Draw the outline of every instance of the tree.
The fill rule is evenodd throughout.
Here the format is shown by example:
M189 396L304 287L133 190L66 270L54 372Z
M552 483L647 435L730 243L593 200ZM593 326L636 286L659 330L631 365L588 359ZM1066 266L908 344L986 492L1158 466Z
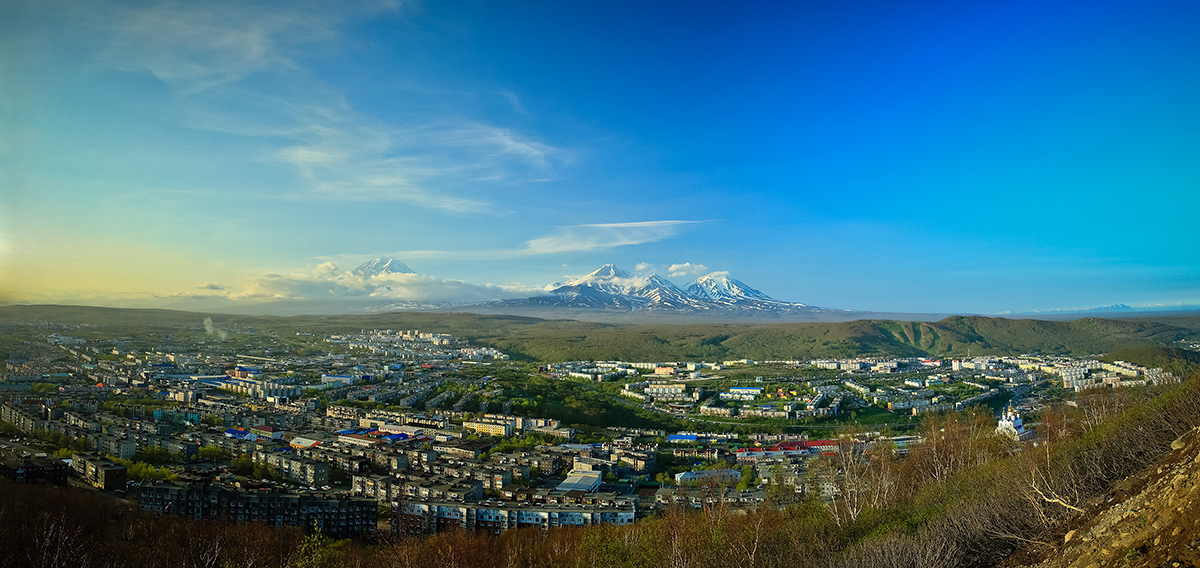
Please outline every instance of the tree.
M150 464L143 462L137 462L108 455L107 457L116 463L126 467L128 478L135 480L171 480L176 479L176 475L166 467L156 467Z
M211 426L219 426L223 425L223 418L216 414L207 414L201 418L201 423Z
M921 427L922 443L911 449L906 464L909 474L910 486L917 486L929 481L942 482L955 473L967 468L985 464L998 456L1006 454L1007 444L995 434L995 422L990 413L975 407L965 412L934 413L926 414Z
M15 437L23 435L23 431L15 425L11 423L3 421L0 421L0 433L9 437Z
M198 449L197 459L200 461L216 463L230 461L232 458L230 452L218 446L205 446Z
M740 467L741 473L741 478L735 487L739 491L746 491L754 482L755 475L753 466L749 464L745 464Z
M832 486L832 494L825 504L832 517L838 524L855 522L865 510L884 508L898 498L900 491L900 473L894 446L891 441L881 437L872 441L861 427L848 427L839 431L837 449L832 455L821 458L814 463L815 477Z
M783 465L779 463L774 463L771 468L771 476L769 485L767 487L767 502L776 505L780 505L788 503L795 499L795 489L794 485L788 485Z
M285 480L276 467L265 462L253 460L250 455L244 454L230 461L230 467L236 474L257 479L265 479L280 482Z
M313 533L307 536L302 543L288 559L286 568L321 568L335 565L336 561L334 548L335 542L315 527Z

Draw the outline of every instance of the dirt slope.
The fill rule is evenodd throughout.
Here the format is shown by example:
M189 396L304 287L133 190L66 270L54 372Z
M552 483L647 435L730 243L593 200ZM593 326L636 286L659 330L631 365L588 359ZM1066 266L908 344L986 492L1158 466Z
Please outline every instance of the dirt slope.
M1035 552L1027 549L1009 560L1019 558L1041 568L1130 567L1200 567L1200 429L1195 429L1172 443L1172 450L1156 467L1139 477L1128 479L1117 488L1111 498L1091 510L1088 515L1072 523L1061 537L1061 544L1051 549L1043 547Z

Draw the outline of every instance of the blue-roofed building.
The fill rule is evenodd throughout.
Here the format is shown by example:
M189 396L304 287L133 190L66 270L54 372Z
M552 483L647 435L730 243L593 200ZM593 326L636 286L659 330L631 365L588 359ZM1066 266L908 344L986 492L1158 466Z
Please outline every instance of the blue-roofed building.
M256 434L248 431L235 428L231 428L224 431L225 436L251 441L257 441L258 437Z
M729 390L730 393L738 394L761 395L763 389L760 387L731 387Z

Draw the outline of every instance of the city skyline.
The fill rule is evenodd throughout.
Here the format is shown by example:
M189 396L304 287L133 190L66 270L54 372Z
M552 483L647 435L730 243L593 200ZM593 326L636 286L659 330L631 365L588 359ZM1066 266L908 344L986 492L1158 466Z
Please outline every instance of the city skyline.
M731 6L716 3L588 5L382 2L353 4L208 2L13 2L0 7L0 218L0 302L156 306L331 299L343 274L371 258L394 255L418 274L397 277L388 299L478 301L527 295L609 263L681 282L722 270L780 300L844 309L932 313L1016 313L1123 303L1136 308L1200 305L1200 266L1193 215L1200 210L1200 107L1200 39L1191 31L1200 9L1184 2L1033 2L899 6L883 3Z

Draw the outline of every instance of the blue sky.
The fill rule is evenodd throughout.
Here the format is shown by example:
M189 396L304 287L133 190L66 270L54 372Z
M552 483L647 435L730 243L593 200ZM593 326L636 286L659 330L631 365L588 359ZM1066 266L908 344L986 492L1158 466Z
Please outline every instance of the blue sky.
M345 271L374 256L394 254L422 275L397 282L383 295L395 299L468 300L522 296L605 263L667 275L681 284L708 271L725 271L777 298L839 308L897 311L993 313L1126 303L1134 306L1200 304L1200 158L1200 5L1190 2L782 2L778 3L636 2L67 2L13 0L0 10L0 301L184 306L277 299L332 299L380 292L345 280Z

